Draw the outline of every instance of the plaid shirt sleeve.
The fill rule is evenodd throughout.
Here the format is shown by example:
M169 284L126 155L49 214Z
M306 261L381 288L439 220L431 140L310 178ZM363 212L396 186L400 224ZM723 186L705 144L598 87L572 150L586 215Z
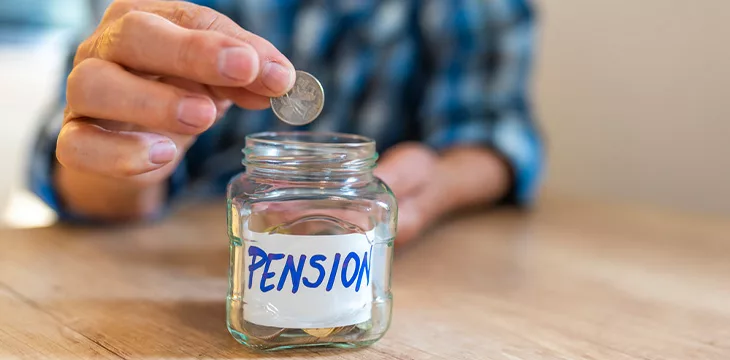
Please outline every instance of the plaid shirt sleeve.
M428 144L440 150L457 145L475 144L486 146L500 154L511 167L513 184L507 201L521 205L531 205L538 189L543 165L543 152L540 134L532 117L527 96L533 44L533 10L528 0L494 0L490 1L432 1L421 11L420 20L424 37L436 74L427 86L424 104L420 112L424 125L423 136Z

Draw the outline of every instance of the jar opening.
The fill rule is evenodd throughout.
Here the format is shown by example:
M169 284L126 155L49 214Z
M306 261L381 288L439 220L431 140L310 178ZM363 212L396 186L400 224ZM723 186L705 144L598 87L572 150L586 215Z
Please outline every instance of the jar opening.
M247 147L258 143L279 144L289 144L304 145L309 144L321 146L341 146L343 147L375 145L374 140L360 135L338 133L318 132L262 132L249 135L246 139L246 143Z
M370 171L374 167L378 156L375 141L363 136L350 134L313 132L264 132L249 135L246 139L246 147L243 151L244 155L243 164L248 167L253 167L266 170L277 171L320 173L348 173Z

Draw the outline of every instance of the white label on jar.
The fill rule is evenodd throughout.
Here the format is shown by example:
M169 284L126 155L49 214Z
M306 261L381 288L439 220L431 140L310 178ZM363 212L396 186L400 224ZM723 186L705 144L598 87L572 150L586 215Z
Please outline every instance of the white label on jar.
M373 296L371 270L374 232L363 234L329 235L302 235L268 234L245 231L244 250L244 319L257 325L287 328L321 328L345 326L364 322L370 320Z

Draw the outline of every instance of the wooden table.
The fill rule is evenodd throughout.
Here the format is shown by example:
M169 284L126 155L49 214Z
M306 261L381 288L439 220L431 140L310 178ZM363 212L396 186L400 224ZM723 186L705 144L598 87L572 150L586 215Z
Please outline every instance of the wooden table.
M262 354L249 353L228 335L224 322L228 251L223 203L188 205L161 224L128 229L78 229L59 227L27 231L0 231L0 358L126 359L139 358L267 358L308 359L314 357L346 359L730 359L730 221L688 216L632 207L546 199L531 214L507 210L463 216L440 225L416 245L398 249L394 267L394 322L384 340L369 348L357 351L316 349Z

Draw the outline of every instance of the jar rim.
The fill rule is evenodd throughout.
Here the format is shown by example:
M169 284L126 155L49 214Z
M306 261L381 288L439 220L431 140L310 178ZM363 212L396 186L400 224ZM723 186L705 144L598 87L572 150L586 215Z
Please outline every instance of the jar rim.
M293 174L307 172L310 176L317 173L326 175L339 174L351 174L372 171L378 158L375 140L360 135L330 132L287 131L289 132L266 132L254 133L246 136L246 146L242 151L244 155L242 163L248 170L253 168L271 173L277 171Z
M353 147L372 146L376 143L373 139L360 135L335 132L319 132L297 131L290 131L282 132L269 131L250 134L246 136L247 146L256 144L269 145L290 145L294 144L301 145L312 145L335 148L342 147L346 148Z

